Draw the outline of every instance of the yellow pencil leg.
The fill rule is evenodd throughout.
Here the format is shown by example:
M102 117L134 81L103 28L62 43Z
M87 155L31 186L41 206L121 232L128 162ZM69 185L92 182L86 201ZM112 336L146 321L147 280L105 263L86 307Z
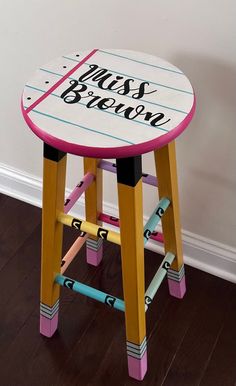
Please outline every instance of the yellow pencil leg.
M119 201L120 228L122 265L123 288L125 304L125 312L127 347L129 375L135 379L142 380L147 370L146 337L145 307L144 300L145 289L144 282L144 255L143 232L142 188L141 157L132 157L134 158L118 159L117 164L118 197Z
M99 159L88 158L84 158L84 172L85 174L89 172L93 174L95 178L91 185L86 189L85 194L85 202L86 216L86 220L95 224L101 224L98 220L98 216L102 211L102 169L98 168ZM95 236L90 236L86 242L87 262L92 265L98 266L102 259L103 253L103 240Z
M183 297L186 291L183 257L181 234L178 187L177 176L176 163L175 142L174 141L154 152L155 156L156 171L158 180L159 198L166 197L170 199L171 204L162 218L162 223L165 249L165 253L172 252L176 257L171 267L168 271L168 281L170 294L181 299Z
M54 283L55 275L60 272L62 247L63 225L57 222L57 214L64 210L65 175L66 171L66 154L55 149L44 143L44 163L43 186L43 198L42 221L42 245L41 268L41 285L40 308L40 333L50 338L57 329L58 320L59 300L59 286Z

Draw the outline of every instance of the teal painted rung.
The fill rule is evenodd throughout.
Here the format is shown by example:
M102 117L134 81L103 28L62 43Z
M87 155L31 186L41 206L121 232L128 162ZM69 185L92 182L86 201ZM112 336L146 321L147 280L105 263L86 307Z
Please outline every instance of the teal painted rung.
M145 296L145 309L147 310L161 284L167 273L167 272L175 258L176 257L172 253L168 252L162 262L160 266L146 291Z
M161 218L170 204L170 200L167 198L162 198L158 204L156 208L150 217L146 224L144 228L144 245L146 244L150 237L152 233L155 229Z
M55 279L55 282L60 285L70 289L76 292L94 299L109 306L124 312L125 310L125 305L124 301L120 299L103 292L94 288L81 283L65 276L58 274Z

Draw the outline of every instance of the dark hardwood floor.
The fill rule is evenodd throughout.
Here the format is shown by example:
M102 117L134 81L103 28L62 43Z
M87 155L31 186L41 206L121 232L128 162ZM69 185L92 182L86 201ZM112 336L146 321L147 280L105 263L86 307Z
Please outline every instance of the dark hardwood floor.
M41 231L40 209L0 194L0 307L0 386L52 386L56 385L107 386L137 385L190 386L236 386L236 285L186 266L187 280L187 293L184 299L180 301L169 296L166 281L163 282L147 315L148 357L148 373L142 383L130 379L127 374L125 342L124 315L99 303L63 288L61 294L59 331L50 339L40 336L38 331L39 319L40 244ZM65 274L76 279L122 298L121 272L119 248L115 245L106 242L104 250L104 259L100 267L95 268L86 264L84 248ZM150 251L145 251L146 284L150 282L162 258ZM64 237L65 252L76 237L76 231L65 227Z

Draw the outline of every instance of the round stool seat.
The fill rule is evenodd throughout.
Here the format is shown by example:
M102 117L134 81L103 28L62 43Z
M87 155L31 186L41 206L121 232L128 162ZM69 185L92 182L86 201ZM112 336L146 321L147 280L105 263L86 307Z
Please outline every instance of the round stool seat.
M187 77L177 68L164 60L148 54L125 50L105 50L96 49L89 51L81 51L60 57L41 67L26 85L22 97L22 109L25 120L34 133L49 145L65 152L87 157L102 158L124 158L139 155L161 147L175 139L187 126L191 120L195 109L195 99L193 89Z

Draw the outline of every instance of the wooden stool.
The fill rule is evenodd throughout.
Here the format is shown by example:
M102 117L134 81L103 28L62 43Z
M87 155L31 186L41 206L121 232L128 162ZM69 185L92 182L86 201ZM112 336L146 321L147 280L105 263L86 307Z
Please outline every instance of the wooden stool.
M40 333L50 338L58 327L59 289L63 286L104 303L125 313L128 363L129 375L135 379L142 380L147 369L145 314L166 273L168 278L170 294L181 299L185 292L185 280L181 239L174 139L186 128L193 116L195 108L195 97L190 82L180 70L164 60L142 53L124 50L103 50L95 49L91 51L73 53L59 58L40 68L25 87L22 99L22 110L24 118L33 132L44 141L43 213L40 324ZM106 239L121 246L124 301L120 299L62 275L83 244L87 240L87 263L97 266L102 258L102 239ZM142 182L157 186L156 177L142 173L141 154L154 151L160 201L143 230ZM165 252L165 258L145 293L144 272L144 245L150 237L161 242L163 237L154 230L161 218L162 223ZM102 173L103 169L117 173L117 181L120 220L108 216L102 213ZM84 157L84 177L65 201L66 153ZM77 228L80 232L79 237L63 259L61 257L63 224ZM86 221L71 216L66 214L84 191L85 193ZM120 227L120 234L102 227L103 221ZM102 159L116 158L116 165Z

